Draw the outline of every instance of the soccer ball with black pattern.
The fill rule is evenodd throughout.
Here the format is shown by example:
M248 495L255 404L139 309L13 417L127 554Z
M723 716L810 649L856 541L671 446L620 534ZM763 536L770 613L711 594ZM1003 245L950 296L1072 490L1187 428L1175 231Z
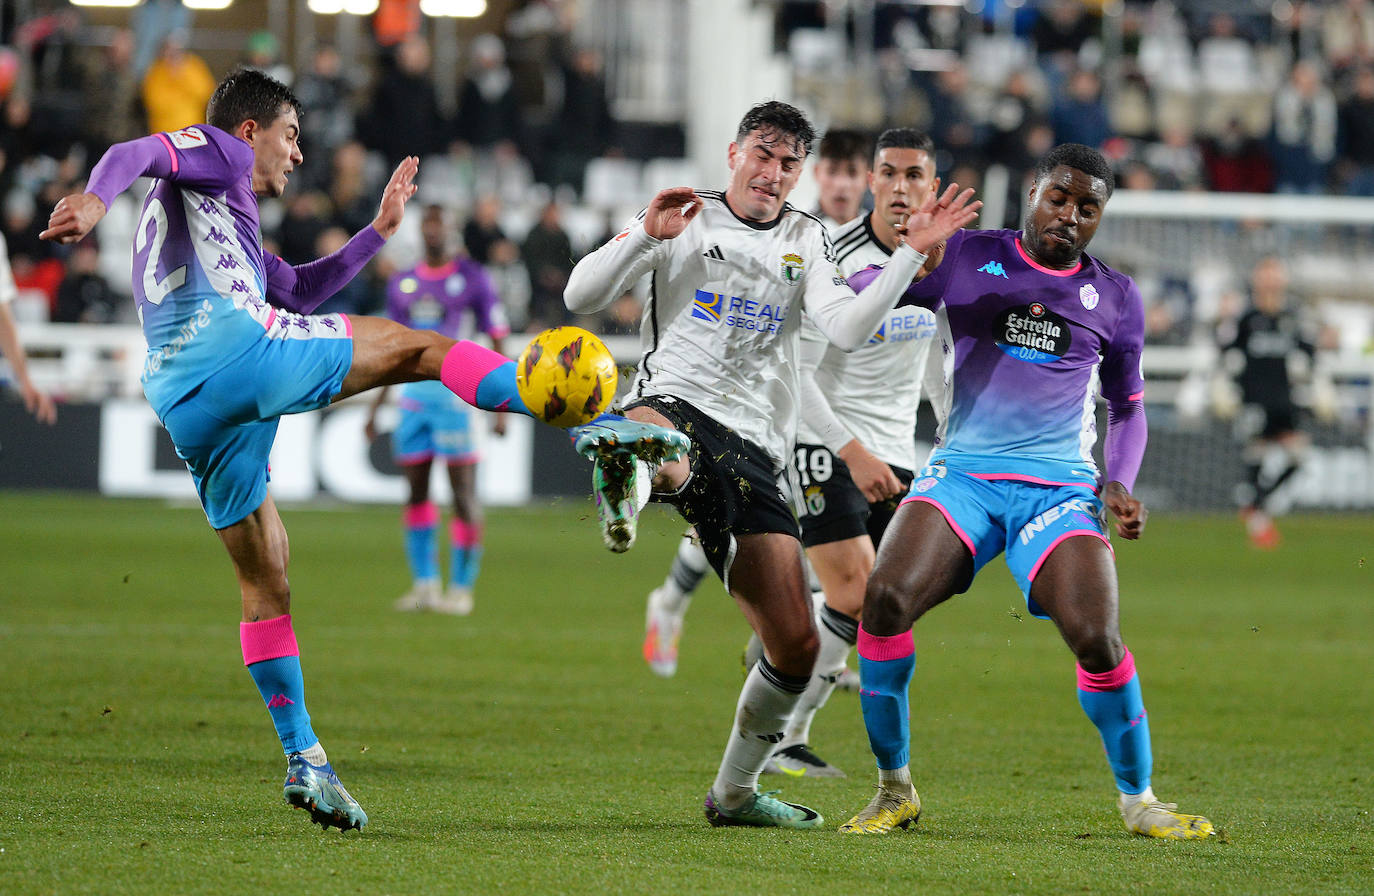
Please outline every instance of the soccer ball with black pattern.
M618 382L618 372L613 356L602 340L585 329L569 326L547 329L535 336L518 359L516 374L518 392L526 405L538 418L551 425L564 428L587 423L608 409L614 399Z

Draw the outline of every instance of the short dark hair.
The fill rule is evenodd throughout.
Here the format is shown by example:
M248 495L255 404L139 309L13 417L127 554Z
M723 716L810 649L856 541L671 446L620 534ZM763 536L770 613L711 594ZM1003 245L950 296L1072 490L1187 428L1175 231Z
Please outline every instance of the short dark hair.
M209 101L206 112L206 123L230 133L243 121L252 120L263 126L270 126L288 105L295 110L298 118L303 114L300 102L286 85L257 70L245 68L233 71L221 80Z
M1106 198L1110 198L1114 189L1115 176L1110 165L1102 154L1096 150L1083 144L1065 143L1054 147L1040 159L1035 168L1033 181L1038 182L1060 166L1066 166L1102 180L1106 187Z
M935 147L933 139L927 134L912 128L892 128L882 132L878 138L874 153L876 159L877 153L889 148L900 148L920 150L926 152L934 161Z
M833 128L825 133L821 139L817 150L819 158L843 161L857 157L868 161L870 141L867 135L859 131L849 129Z
M736 142L742 144L752 132L759 131L775 135L768 142L788 142L803 156L809 154L816 137L814 128L803 112L792 105L779 101L767 101L755 105L743 117L737 130Z

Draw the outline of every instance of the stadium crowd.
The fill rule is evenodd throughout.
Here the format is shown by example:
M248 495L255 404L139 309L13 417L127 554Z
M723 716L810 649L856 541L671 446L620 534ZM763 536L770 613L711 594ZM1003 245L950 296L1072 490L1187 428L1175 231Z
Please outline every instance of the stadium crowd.
M1364 0L1275 4L1129 2L1119 17L1103 18L1100 4L1075 0L982 4L979 12L946 5L876 4L871 28L856 28L855 4L775 0L777 48L791 55L799 89L808 83L807 35L840 35L842 59L868 51L855 41L870 38L879 80L861 88L881 100L877 119L854 121L862 104L817 109L820 121L872 130L914 123L934 136L943 178L977 186L990 165L1010 171L1003 223L1015 227L1031 162L1056 143L1077 141L1103 150L1124 188L1374 196L1374 3ZM516 5L501 30L465 40L457 73L441 71L420 16L376 17L367 36L369 66L355 65L330 44L318 43L303 71L291 71L271 31L249 35L237 60L292 84L309 120L306 160L284 199L263 205L265 244L291 263L332 251L372 216L376 192L399 157L421 155L421 196L458 209L466 251L491 270L517 332L564 321L562 291L572 266L633 210L598 202L587 188L589 166L626 157L600 53L578 41L578 3L529 0ZM37 2L34 17L19 21L10 5L0 21L0 219L19 286L31 299L25 318L97 322L130 321L128 241L136 213L133 197L123 197L93 241L68 249L37 240L48 209L82 182L95 158L111 143L198 122L217 76L188 41L191 12L175 0L148 0L134 11L130 28L94 28L66 3ZM323 310L378 311L387 275L420 255L419 234L408 228L370 269ZM637 329L638 303L629 295L602 315L604 331L620 335ZM1182 330L1168 319L1153 331L1164 342Z

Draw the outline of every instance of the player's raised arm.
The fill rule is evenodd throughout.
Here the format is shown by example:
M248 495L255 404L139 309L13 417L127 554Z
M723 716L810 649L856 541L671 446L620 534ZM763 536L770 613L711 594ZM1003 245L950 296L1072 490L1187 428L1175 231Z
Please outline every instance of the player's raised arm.
M635 220L603 246L579 260L570 275L564 291L565 306L575 313L593 313L608 306L653 267L662 254L660 248L665 242L680 235L704 204L691 188L681 187L661 190Z
M80 241L95 227L108 211L105 203L95 194L87 192L70 194L59 200L50 216L47 229L40 234L41 239L54 241L63 244L70 244Z
M400 162L384 189L378 213L371 225L384 239L388 239L395 234L404 216L404 208L407 201L415 195L418 186L413 181L418 171L418 158L410 155Z
M703 202L691 187L678 187L661 190L651 201L645 213L644 228L648 235L658 240L673 239L680 235L693 218L702 210Z

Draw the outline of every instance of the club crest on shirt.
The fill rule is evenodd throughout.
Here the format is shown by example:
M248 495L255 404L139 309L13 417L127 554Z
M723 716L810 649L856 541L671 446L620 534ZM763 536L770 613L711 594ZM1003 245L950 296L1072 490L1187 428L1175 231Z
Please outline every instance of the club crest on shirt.
M1081 302L1085 309L1092 310L1098 306L1100 296L1094 286L1090 283L1081 285L1079 292L1079 297Z
M796 284L801 280L804 274L805 266L804 258L794 253L787 253L782 256L781 263L781 274L784 280L791 284Z

